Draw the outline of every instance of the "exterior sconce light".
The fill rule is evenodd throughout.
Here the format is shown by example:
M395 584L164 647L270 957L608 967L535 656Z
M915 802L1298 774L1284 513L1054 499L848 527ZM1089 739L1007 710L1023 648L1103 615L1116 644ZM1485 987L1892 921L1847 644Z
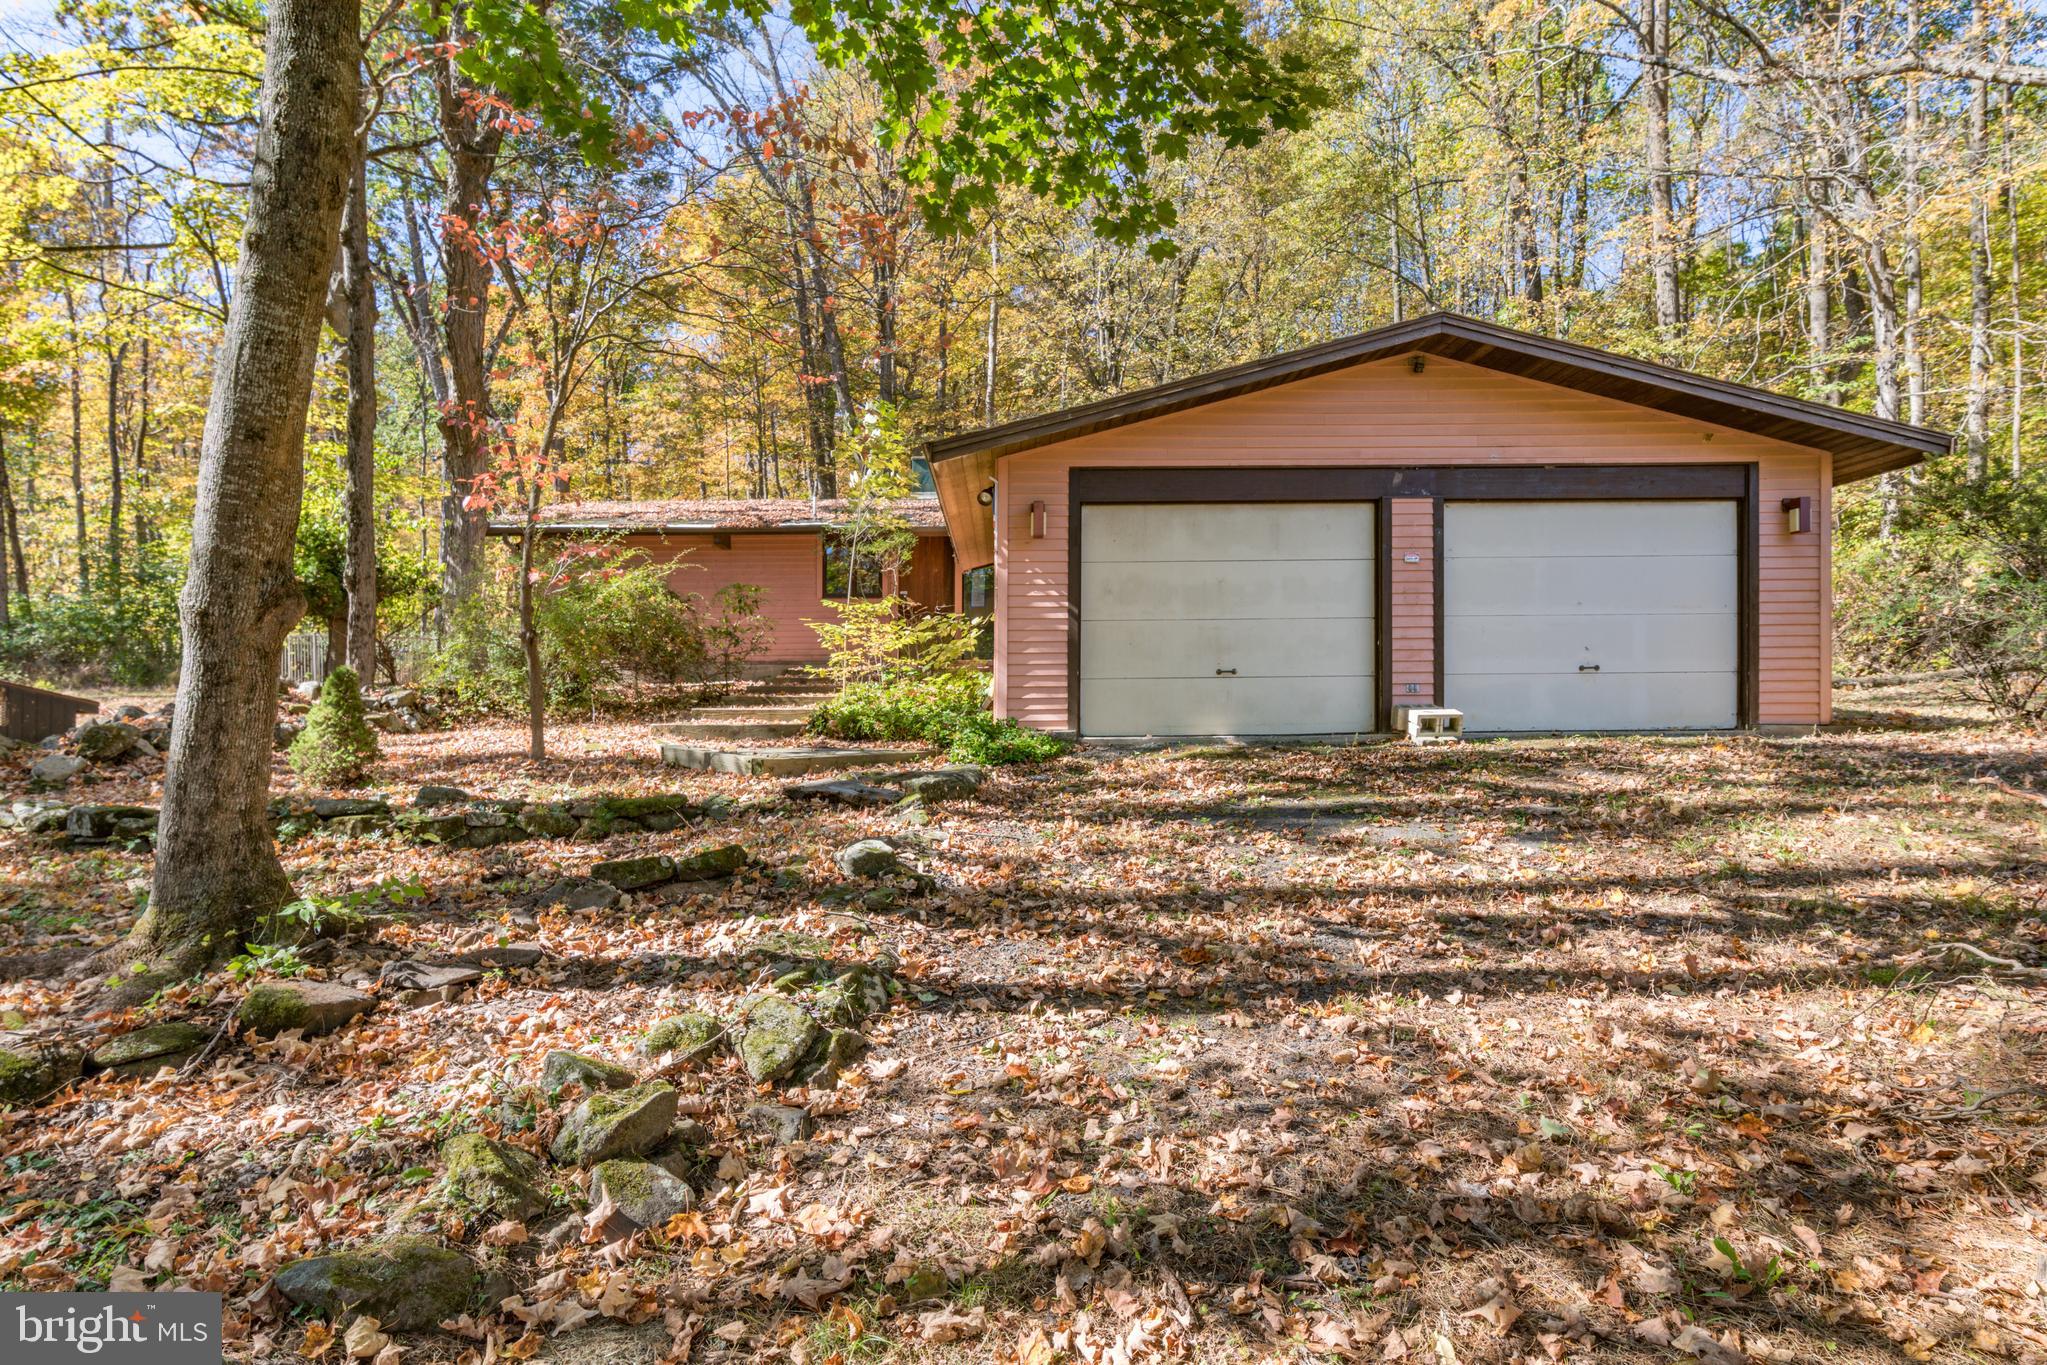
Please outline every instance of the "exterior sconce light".
M1047 522L1046 506L1044 500L1034 500L1030 506L1030 534L1033 539L1045 539Z
M1791 534L1807 533L1813 530L1812 509L1812 497L1788 497L1781 500L1781 506L1784 516L1786 533Z
M1418 374L1424 373L1425 368L1425 360L1423 355L1419 354L1415 354L1411 359L1411 368L1413 373Z
M977 494L977 503L984 507L992 507L995 493L995 486L991 483Z

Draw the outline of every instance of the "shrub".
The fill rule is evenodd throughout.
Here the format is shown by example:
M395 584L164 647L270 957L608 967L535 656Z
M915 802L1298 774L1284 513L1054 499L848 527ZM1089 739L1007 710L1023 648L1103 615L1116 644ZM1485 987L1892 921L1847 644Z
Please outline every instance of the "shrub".
M0 636L0 667L23 677L74 685L156 686L172 676L178 664L180 641L176 600L179 583L170 574L152 569L117 591L41 596L14 605L10 626Z
M856 683L910 683L956 675L974 658L982 626L978 619L948 612L919 612L901 597L873 601L825 602L838 619L811 624L827 654L827 662L815 670L843 688Z
M1964 686L2003 715L2037 722L2047 718L2047 476L2032 470L2024 480L1972 484L1941 467L1928 470L1923 482L1904 500L1893 535L1883 538L1868 524L1875 510L1866 504L1845 515L1837 564L1837 647L1854 666L1878 672L1952 668L1964 671Z
M650 682L699 684L726 677L765 648L770 627L758 617L759 588L733 584L708 596L678 596L668 585L672 564L654 564L642 553L575 547L561 554L542 574L549 586L536 600L534 613L550 710L595 709L611 695ZM454 612L448 642L429 671L429 682L452 693L459 703L490 712L523 712L526 700L525 663L516 608L506 584L482 587Z
M343 665L329 673L308 715L305 730L292 742L286 758L303 781L320 786L347 786L359 781L379 755L376 735L365 719L358 678L353 670Z
M1069 746L1057 738L1021 726L1012 720L995 718L987 711L987 681L982 674L957 671L911 681L852 684L816 709L809 724L813 733L846 740L919 741L941 745L953 761L995 765L1044 761L1065 753Z

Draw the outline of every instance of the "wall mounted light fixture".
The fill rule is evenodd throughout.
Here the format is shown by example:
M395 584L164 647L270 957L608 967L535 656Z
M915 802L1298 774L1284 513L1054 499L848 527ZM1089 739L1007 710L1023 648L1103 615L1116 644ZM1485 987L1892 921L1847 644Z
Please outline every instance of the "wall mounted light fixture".
M991 483L977 494L977 503L984 507L992 507L995 493L995 485Z
M1812 497L1787 497L1780 501L1785 520L1785 530L1789 535L1810 532L1813 528Z
M1034 500L1030 506L1030 534L1032 539L1044 539L1046 534L1047 518L1046 505L1043 500Z
M1424 356L1420 354L1416 354L1411 359L1411 368L1413 373L1420 374L1424 372L1425 368L1425 360Z

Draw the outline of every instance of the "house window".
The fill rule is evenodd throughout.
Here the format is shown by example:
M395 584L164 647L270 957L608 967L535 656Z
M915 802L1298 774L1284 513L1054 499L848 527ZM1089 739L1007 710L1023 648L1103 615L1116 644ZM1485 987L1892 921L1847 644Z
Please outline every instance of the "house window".
M847 599L850 579L852 597L856 599L878 599L884 596L884 579L882 562L878 557L866 552L855 553L840 537L826 536L824 544L824 596L829 599Z
M980 615L991 613L993 608L994 569L992 565L966 570L963 576L963 609L970 614Z

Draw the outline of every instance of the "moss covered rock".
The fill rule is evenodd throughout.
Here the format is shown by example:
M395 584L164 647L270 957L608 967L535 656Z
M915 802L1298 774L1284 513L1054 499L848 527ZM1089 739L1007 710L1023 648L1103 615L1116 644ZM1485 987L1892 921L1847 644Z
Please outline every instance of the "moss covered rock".
M530 1154L475 1133L450 1138L440 1149L445 1168L444 1189L450 1201L467 1214L524 1221L543 1210L547 1202L537 1189L538 1163Z
M818 1041L821 1030L806 1012L792 1002L779 996L767 996L756 1001L747 1011L737 1047L738 1054L749 1076L759 1084L779 1080L790 1075Z
M153 1076L162 1066L180 1066L206 1045L209 1031L187 1021L172 1021L147 1026L108 1040L91 1054L94 1068L125 1076Z
M82 1068L82 1053L61 1047L18 1043L0 1047L0 1105L17 1106L31 1105L52 1093L79 1075Z
M639 1051L648 1056L671 1054L680 1062L695 1064L707 1060L715 1054L724 1036L724 1025L708 1014L690 1012L658 1020L639 1040Z
M240 1031L253 1036L269 1036L292 1029L301 1029L309 1037L333 1032L355 1018L375 1008L375 998L335 983L313 982L263 983L251 989L236 1013Z
M593 1171L593 1192L607 1200L623 1215L643 1228L660 1228L671 1218L694 1207L694 1193L689 1185L670 1171L650 1161L636 1158L622 1158L600 1162Z
M826 1023L843 1027L855 1027L869 1016L887 1008L890 996L888 977L864 964L852 967L818 990L813 1003L818 1014Z
M679 881L704 881L733 876L751 864L751 854L742 846L734 844L702 850L675 861L672 879Z
M334 669L323 682L319 696L307 715L305 728L287 751L287 760L301 779L320 786L351 785L361 779L379 756L376 733L366 721L357 674L345 666Z
M634 1074L624 1068L608 1062L566 1050L553 1050L544 1058L541 1073L541 1087L548 1092L557 1092L572 1084L580 1084L588 1092L621 1089L632 1086L635 1079Z
M543 804L526 807L516 818L518 826L531 836L542 838L563 838L575 833L579 823L566 807L560 805Z
M556 1161L587 1167L613 1158L642 1155L659 1145L667 1136L676 1118L678 1099L675 1088L663 1082L650 1082L627 1089L601 1092L584 1098L569 1112L550 1150Z
M475 1306L482 1278L467 1257L420 1237L399 1237L351 1250L294 1262L278 1272L275 1282L279 1291L294 1304L333 1319L360 1313L375 1317L385 1329L415 1331L430 1328Z
M676 861L664 855L650 855L642 857L599 862L591 867L590 876L624 891L632 891L662 884L675 878Z

